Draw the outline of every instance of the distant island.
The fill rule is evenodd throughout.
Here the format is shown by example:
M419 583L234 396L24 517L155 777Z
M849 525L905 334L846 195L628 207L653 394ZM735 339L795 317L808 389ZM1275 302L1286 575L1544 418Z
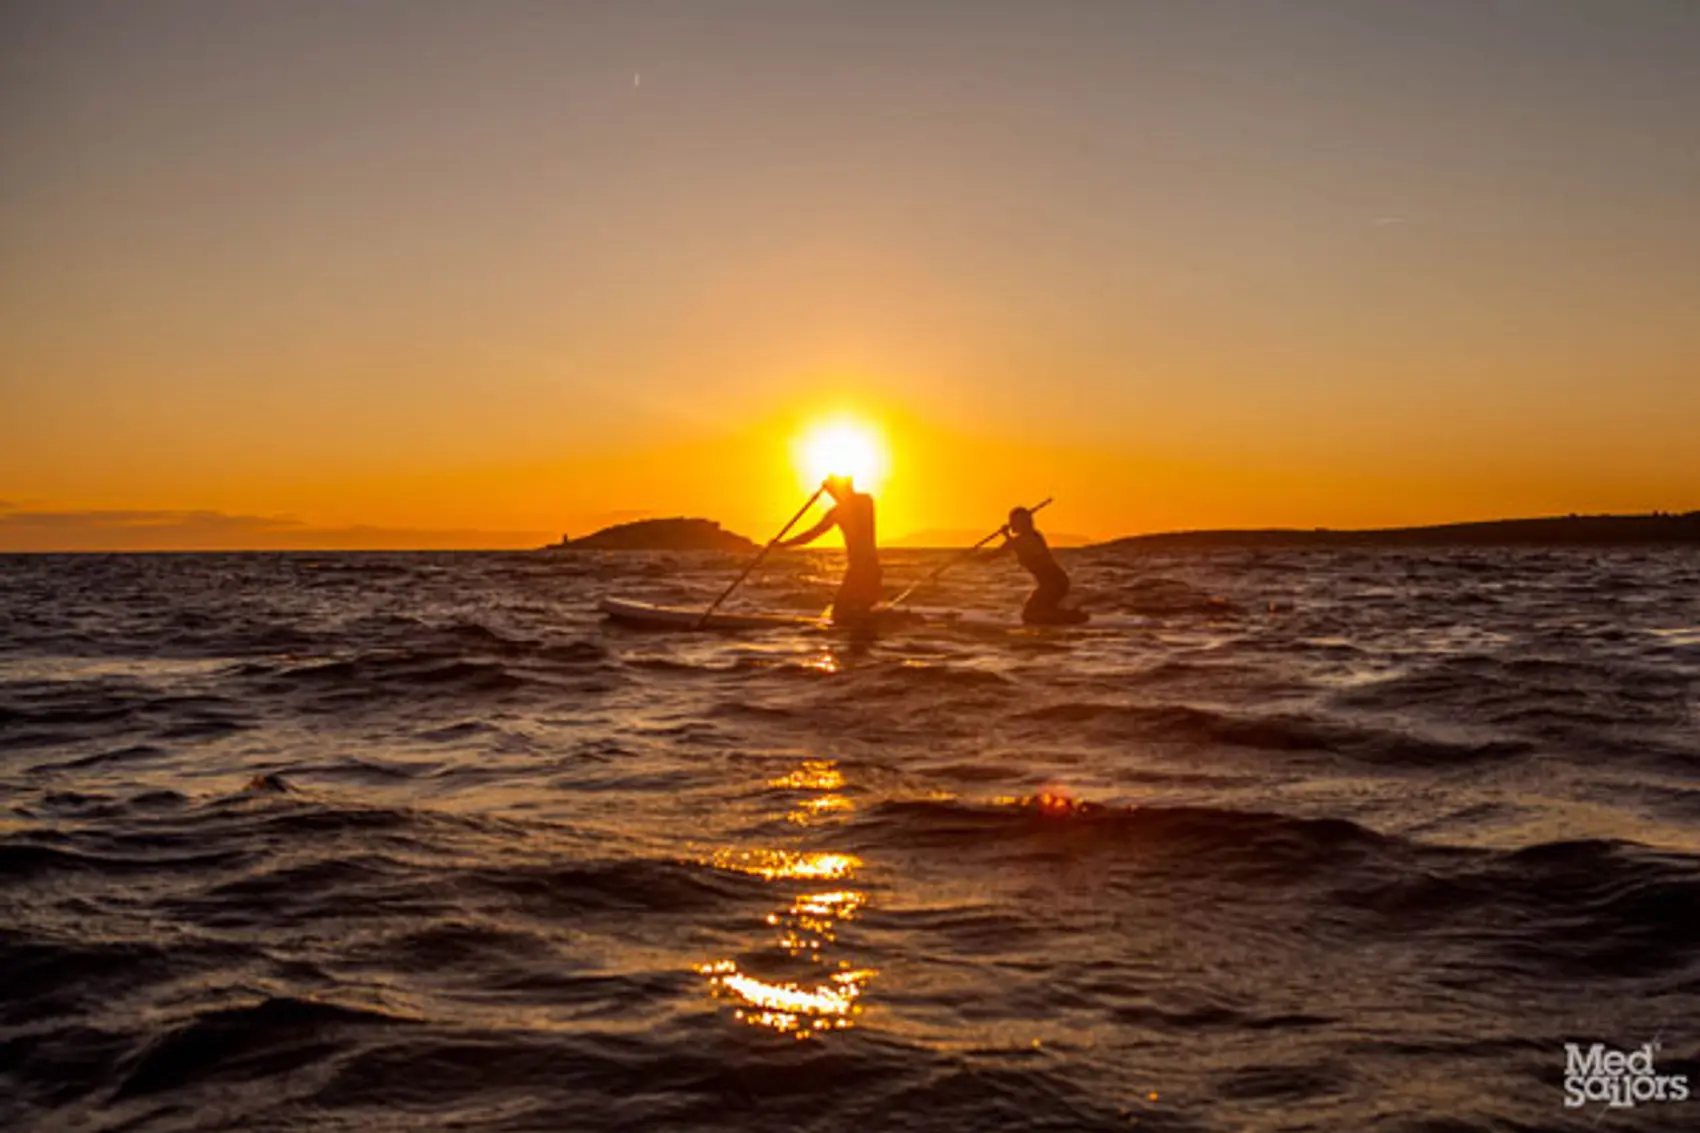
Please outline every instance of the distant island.
M1657 512L1645 515L1577 515L1389 528L1349 529L1293 529L1285 528L1196 530L1133 535L1089 545L1093 549L1129 549L1160 550L1542 546L1611 546L1700 545L1700 511L1679 514ZM743 554L755 550L757 544L709 519L675 517L642 520L614 525L576 539L565 536L542 551L708 551ZM966 532L935 531L893 542L893 547L950 549L973 542Z
M722 528L718 523L707 519L675 517L643 520L610 526L578 539L572 539L564 535L558 543L547 546L542 550L631 551L698 551L747 552L755 549L755 544L747 538Z
M1700 512L1674 514L1658 512L1648 515L1582 515L1460 523L1414 527L1345 530L1313 529L1200 530L1129 536L1093 545L1098 549L1284 549L1354 547L1515 546L1607 546L1700 544Z

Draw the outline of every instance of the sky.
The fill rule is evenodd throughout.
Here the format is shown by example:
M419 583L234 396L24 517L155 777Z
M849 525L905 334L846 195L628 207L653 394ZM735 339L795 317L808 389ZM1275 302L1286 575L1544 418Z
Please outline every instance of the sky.
M855 415L887 439L890 470L878 493L885 533L991 530L1010 505L1055 496L1046 525L1088 537L1196 527L1389 525L1531 514L1700 509L1700 4L1627 0L1314 1L978 0L262 3L0 0L0 550L82 547L525 546L642 515L705 515L764 539L807 497L791 457L796 435L824 417Z

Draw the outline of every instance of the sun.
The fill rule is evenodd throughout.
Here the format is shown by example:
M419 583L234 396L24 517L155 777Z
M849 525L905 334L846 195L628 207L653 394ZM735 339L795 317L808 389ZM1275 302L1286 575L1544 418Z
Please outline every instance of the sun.
M798 470L806 486L812 490L827 476L848 476L853 478L859 490L876 491L890 468L887 448L880 431L865 422L851 418L837 418L814 426L797 439L794 450Z

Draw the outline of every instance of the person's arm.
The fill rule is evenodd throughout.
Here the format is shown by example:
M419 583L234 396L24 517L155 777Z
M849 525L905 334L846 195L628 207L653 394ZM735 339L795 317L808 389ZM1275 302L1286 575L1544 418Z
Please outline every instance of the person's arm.
M803 532L780 542L777 546L783 549L806 545L823 535L837 523L837 509L833 508L818 522L814 526Z
M1013 552L1013 540L1009 529L1006 525L1000 532L1004 541L998 546L981 549L974 556L975 561L988 561Z

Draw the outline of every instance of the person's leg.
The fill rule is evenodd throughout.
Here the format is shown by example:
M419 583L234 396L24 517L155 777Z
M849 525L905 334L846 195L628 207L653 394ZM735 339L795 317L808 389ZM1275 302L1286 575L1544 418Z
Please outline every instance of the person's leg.
M1070 588L1065 578L1057 582L1041 584L1029 598L1022 612L1022 621L1027 624L1057 625L1080 624L1088 620L1090 616L1084 611L1061 605Z
M830 613L831 620L836 624L847 624L864 623L872 620L873 604L855 599L841 596L833 602Z
M835 597L831 612L832 621L841 623L848 622L867 621L882 597L881 577L877 570L859 569L853 567L845 576Z
M1051 621L1060 597L1054 587L1041 584L1031 593L1022 610L1022 621L1027 624L1045 624Z

